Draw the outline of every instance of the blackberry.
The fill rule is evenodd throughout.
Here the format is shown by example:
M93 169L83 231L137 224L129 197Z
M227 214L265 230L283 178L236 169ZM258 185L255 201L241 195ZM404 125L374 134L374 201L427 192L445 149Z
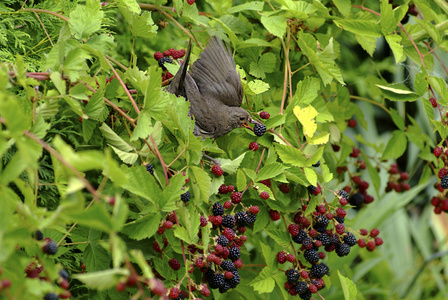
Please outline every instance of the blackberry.
M56 243L52 241L51 241L43 247L44 254L45 253L51 255L53 255L57 253L58 247Z
M299 294L299 297L303 300L307 300L311 299L312 295L310 291L309 290L308 288L304 293Z
M248 215L246 212L240 211L235 214L235 220L237 225L241 226L245 226L249 224L249 220Z
M294 269L290 269L286 272L287 280L290 284L292 284L296 283L299 278L300 274L299 274L298 270Z
M226 280L225 279L223 286L219 288L219 292L222 293L224 293L228 291L231 287L230 283Z
M320 166L320 159L317 163L312 165L312 166L316 168Z
M228 228L232 228L234 227L236 223L235 218L231 215L226 215L223 219L221 225L224 227Z
M240 257L241 253L240 254L240 249L239 249L236 247L229 249L229 259L233 261L238 259Z
M334 218L337 222L342 223L344 223L345 219L344 217L336 216Z
M233 278L227 279L227 280L232 288L235 288L240 282L240 276L238 271L236 270L234 271L232 271L233 276L231 277Z
M350 247L349 245L345 243L341 243L336 245L336 249L335 250L338 256L341 257L348 255L350 252Z
M441 182L441 187L444 189L448 189L448 175L446 175L442 177Z
M311 270L311 277L316 278L321 278L329 272L329 268L325 263L322 263L318 264L312 265Z
M44 296L44 300L55 300L59 299L58 295L54 293L48 293Z
M256 215L249 213L248 212L247 217L248 225L253 224L255 223L256 219Z
M320 226L325 227L323 226L327 227L329 223L329 221L326 216L322 215L317 215L319 216L316 216L315 220L317 225Z
M342 197L340 198L344 198L348 200L349 200L349 194L344 190L339 190L338 195Z
M310 194L314 194L315 190L316 192L317 187L312 185L311 185L307 187L307 189Z
M329 236L331 241L331 244L335 244L339 243L339 238L337 234L331 234L333 235Z
M185 203L189 201L190 199L190 191L186 191L188 192L181 194L181 201L185 202Z
M293 238L292 238L294 242L299 244L303 243L303 242L308 236L306 232L302 229L300 229L298 234L297 236L293 236Z
M255 124L254 129L254 131L255 135L260 136L264 135L264 134L266 131L266 126L262 124L261 125L259 124Z
M69 274L67 270L63 269L62 268L59 272L60 277L61 277L66 280L68 281L69 279Z
M327 245L331 244L331 240L329 236L325 233L322 233L320 234L315 238L320 241L321 241L323 246L327 246Z
M148 164L147 166L146 164L146 168L147 172L149 172L152 176L154 173L154 169L152 164Z
M227 260L223 260L220 266L221 266L222 269L226 271L236 271L236 268L232 261Z
M229 241L224 235L220 235L217 239L217 244L218 244L224 247L228 245ZM355 241L356 243L356 240Z
M207 279L208 281L212 281L211 280L214 276L214 272L209 266L204 273L204 275Z
M172 62L172 61L169 57L165 56L160 59L158 61L159 66L164 70L166 70L166 66L165 68L164 63L166 63L166 62L171 64Z
M297 294L301 294L305 292L307 289L308 291L308 285L303 281L299 281L296 286L295 289L295 290Z
M353 194L349 202L349 203L357 208L360 208L362 204L363 202L364 204L364 196L360 193L356 193L354 194Z
M41 241L43 239L43 235L42 231L38 230L35 232L35 236L36 240Z
M215 289L221 288L224 284L224 278L223 274L219 273L215 274L214 274L209 281L209 286L210 288Z
M319 256L317 251L310 249L312 250L307 250L304 252L304 256L307 261L311 263L315 263L319 261Z
M344 243L345 243L351 247L357 244L357 240L355 236L351 233L347 233L347 234L343 239Z
M320 233L322 233L326 232L327 226L324 226L314 225L314 229Z
M213 215L216 216L220 215L220 216L224 214L225 210L222 204L218 202L217 202L213 204L212 211Z

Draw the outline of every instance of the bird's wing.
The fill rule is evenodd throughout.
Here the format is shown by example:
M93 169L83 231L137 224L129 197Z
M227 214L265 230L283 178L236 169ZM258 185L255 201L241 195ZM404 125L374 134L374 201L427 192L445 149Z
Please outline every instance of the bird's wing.
M177 96L181 96L186 97L184 81L187 73L187 70L190 57L191 47L191 41L190 39L189 43L185 57L185 58L178 71L171 82L164 90L168 92L176 95Z
M236 70L235 63L230 50L228 46L224 46L223 42L218 38L212 37L204 51L200 55L199 59L194 62L190 68L190 73L198 87L200 92L207 100L212 99L218 100L228 106L241 106L243 95L243 90L239 75Z

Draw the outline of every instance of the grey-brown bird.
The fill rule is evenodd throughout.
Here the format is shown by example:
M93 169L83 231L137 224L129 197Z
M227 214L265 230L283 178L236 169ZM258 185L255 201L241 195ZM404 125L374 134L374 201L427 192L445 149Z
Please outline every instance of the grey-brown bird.
M187 68L191 50L191 41L190 41L184 61L171 83L165 90L179 96L183 96L190 101L190 112L195 118L195 127L193 133L197 136L217 138L226 134L236 128L244 126L250 128L249 123L261 124L257 121L252 119L249 113L241 107L243 95L243 88L229 47L224 45L220 38L212 37L204 51L200 55L199 59L195 61L187 73Z

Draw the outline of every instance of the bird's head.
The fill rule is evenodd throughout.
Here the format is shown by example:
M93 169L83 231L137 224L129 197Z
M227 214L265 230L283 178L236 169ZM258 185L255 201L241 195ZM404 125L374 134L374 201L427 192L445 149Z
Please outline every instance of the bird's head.
M251 129L253 129L247 124L252 123L257 124L261 124L261 123L257 121L252 119L251 115L244 109L240 107L228 107L228 115L229 119L232 129L234 129L240 127L245 127Z

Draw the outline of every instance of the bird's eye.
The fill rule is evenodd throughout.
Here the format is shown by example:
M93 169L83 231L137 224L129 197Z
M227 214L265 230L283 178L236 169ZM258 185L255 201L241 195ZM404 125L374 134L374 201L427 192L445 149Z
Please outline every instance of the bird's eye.
M242 116L240 118L241 122L242 121L246 118Z

